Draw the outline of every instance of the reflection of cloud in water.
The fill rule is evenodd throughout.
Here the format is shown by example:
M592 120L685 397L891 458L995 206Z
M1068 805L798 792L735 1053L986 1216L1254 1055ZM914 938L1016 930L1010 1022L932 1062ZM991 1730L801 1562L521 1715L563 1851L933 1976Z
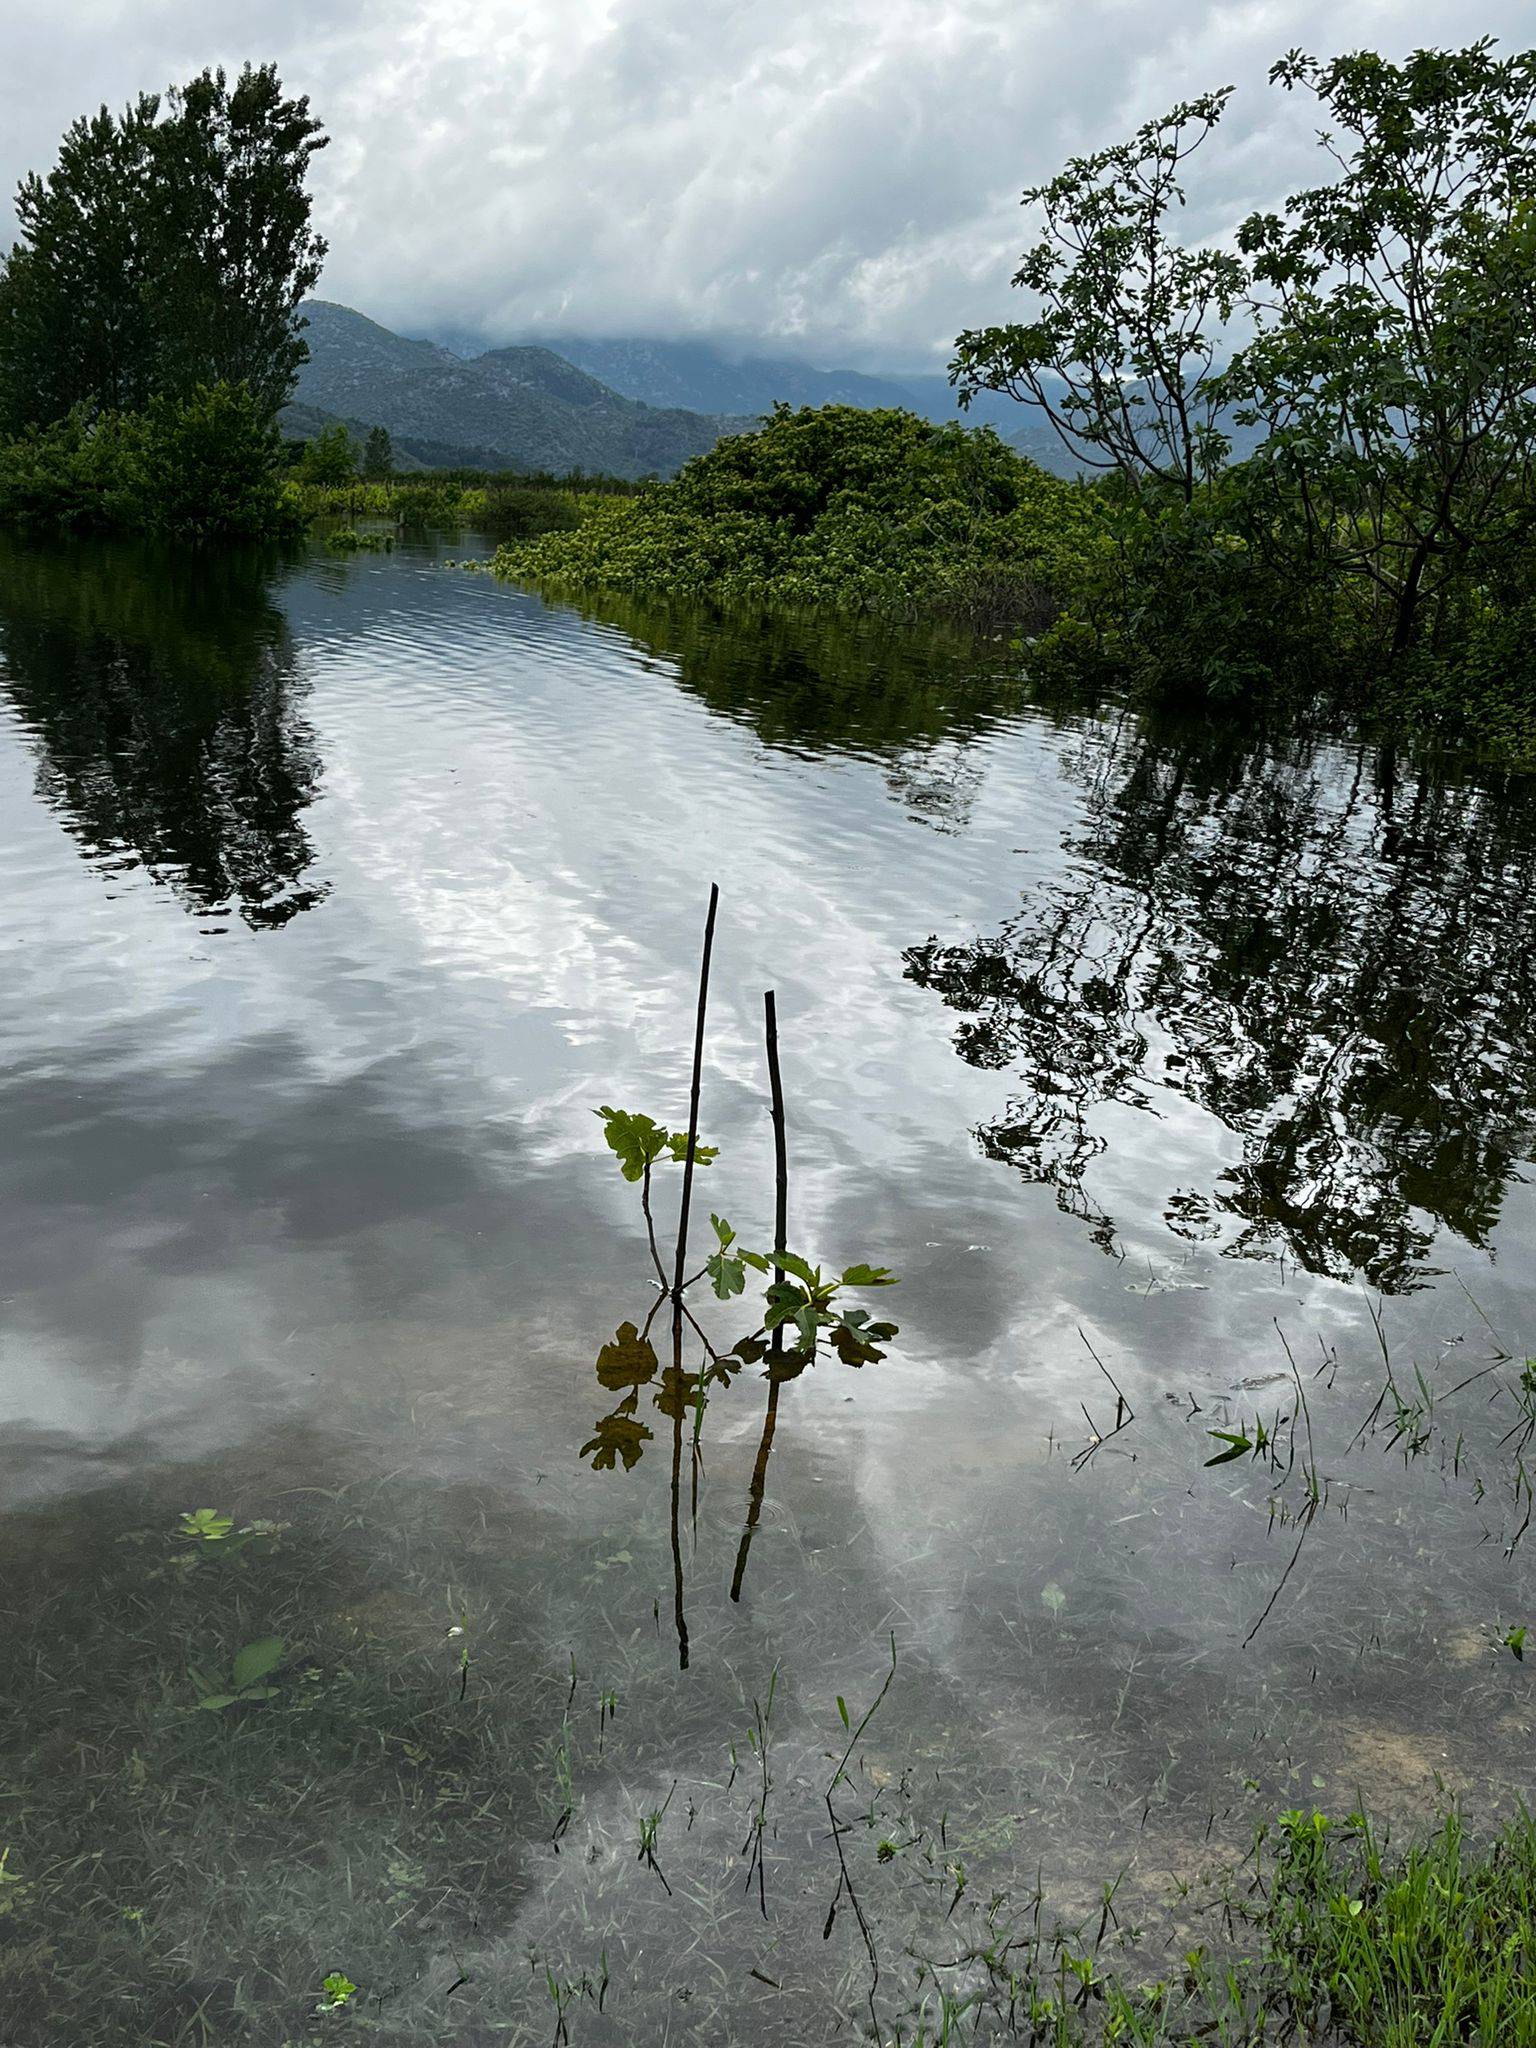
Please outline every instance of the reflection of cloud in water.
M577 1193L516 1167L518 1139L455 1119L431 1065L403 1056L337 1079L312 1069L301 1046L278 1038L249 1041L190 1070L43 1074L8 1085L9 1225L0 1289L9 1303L0 1390L0 1430L64 1431L79 1454L128 1442L182 1455L237 1440L261 1415L344 1395L316 1384L333 1369L356 1399L358 1374L436 1378L416 1350L424 1323L463 1353L493 1343L534 1267L558 1289L580 1251Z

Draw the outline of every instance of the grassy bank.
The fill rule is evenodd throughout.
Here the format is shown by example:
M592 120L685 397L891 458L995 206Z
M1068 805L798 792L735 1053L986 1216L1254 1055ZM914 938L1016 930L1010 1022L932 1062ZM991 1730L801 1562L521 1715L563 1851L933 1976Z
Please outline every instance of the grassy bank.
M572 529L610 503L626 501L638 487L608 477L445 471L416 476L373 481L357 478L338 483L311 482L298 475L285 486L290 501L302 520L387 520L399 528L437 527L474 530L509 542Z

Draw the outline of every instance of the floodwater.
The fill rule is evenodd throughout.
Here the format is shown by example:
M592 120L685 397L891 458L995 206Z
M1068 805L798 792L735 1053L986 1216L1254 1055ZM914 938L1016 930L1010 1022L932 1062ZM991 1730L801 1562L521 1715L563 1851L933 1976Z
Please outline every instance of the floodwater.
M1530 1789L1533 1669L1503 1639L1536 1616L1530 1572L1536 1326L1536 812L1530 784L1329 736L1146 721L1121 708L1033 702L1013 656L801 628L577 614L448 563L485 550L458 538L344 560L157 560L100 548L0 551L0 1176L0 1672L0 2039L5 2046L334 2041L792 2043L936 2033L945 1995L979 1993L965 2027L1009 2037L993 1956L1015 1925L1079 1923L1132 1978L1215 1931L1212 1885L1281 1809L1365 1805L1406 1830L1455 1797L1479 1829ZM775 1196L761 997L776 991L788 1127L790 1244L826 1264L891 1266L901 1285L864 1301L900 1334L861 1369L824 1354L769 1401L759 1366L707 1387L670 1377L670 1323L655 1322L656 1368L599 1354L656 1304L643 1217L592 1112L613 1104L685 1129L701 929L710 882L722 890L709 1002L690 1271L718 1214L768 1249ZM758 1320L699 1285L688 1302L719 1351ZM657 1228L669 1261L682 1169L655 1169ZM180 1533L206 1507L229 1533Z

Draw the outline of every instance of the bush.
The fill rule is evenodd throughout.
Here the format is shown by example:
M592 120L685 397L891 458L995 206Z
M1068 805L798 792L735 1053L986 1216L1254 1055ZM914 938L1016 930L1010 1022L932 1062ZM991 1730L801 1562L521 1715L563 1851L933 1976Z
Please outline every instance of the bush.
M265 406L243 385L200 386L187 400L155 399L143 416L142 438L136 468L139 526L183 538L257 538L280 531L285 521L281 491L281 445L276 426Z
M1053 617L1066 592L1082 587L1108 543L1095 493L1045 474L988 431L934 425L908 413L833 406L795 411L781 404L760 430L728 439L632 500L588 499L575 529L505 546L497 556L498 573L555 591L607 590L635 595L790 608L820 608L894 618L945 617L983 626L1042 627Z
M143 431L142 421L133 415L93 415L88 408L79 407L46 427L30 429L14 440L0 445L0 521L29 528L50 527L88 533L135 523L135 478Z
M62 420L0 445L0 519L12 524L82 532L125 531L156 532L180 539L237 539L269 536L293 527L296 512L282 485L280 441L266 408L244 385L218 384L200 387L185 399L158 398L140 414L93 413L79 406Z
M345 485L358 477L358 452L345 424L336 422L323 428L304 447L297 465L297 475L302 482L323 485Z

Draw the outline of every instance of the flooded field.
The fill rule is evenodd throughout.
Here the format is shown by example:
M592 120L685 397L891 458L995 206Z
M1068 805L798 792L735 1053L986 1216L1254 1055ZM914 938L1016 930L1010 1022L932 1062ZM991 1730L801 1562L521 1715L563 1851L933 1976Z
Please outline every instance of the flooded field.
M461 538L345 560L159 561L102 549L0 551L0 843L7 878L0 1015L0 2043L172 2043L785 2043L1034 2039L1022 1985L1153 1978L1230 1939L1256 1830L1285 1811L1370 1812L1406 1837L1455 1803L1485 1835L1530 1791L1536 1373L1536 812L1530 785L1344 740L1033 702L1011 657L806 628L577 615L448 564ZM640 1208L593 1112L614 1105L686 1132L701 933L718 885L691 1267L715 1244L711 1213L771 1251L776 1187L762 995L774 990L786 1112L789 1244L829 1268L891 1267L900 1286L849 1295L900 1330L861 1366L830 1352L774 1384L757 1358L710 1372L761 1313L700 1283L676 1359ZM657 1237L668 1262L682 1167L654 1170Z

